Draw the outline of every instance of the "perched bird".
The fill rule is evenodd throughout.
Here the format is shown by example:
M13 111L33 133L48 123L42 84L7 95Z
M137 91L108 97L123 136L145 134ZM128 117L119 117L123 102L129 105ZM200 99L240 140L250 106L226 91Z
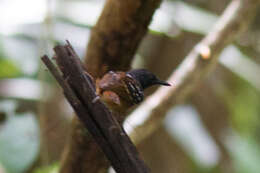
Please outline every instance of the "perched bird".
M155 85L161 85L170 86L170 84L164 81L159 80L154 74L147 70L143 69L135 69L127 72L118 71L118 72L111 71L106 74L100 79L96 80L96 90L102 101L113 111L119 113L124 112L129 108L134 105L140 103L144 98L144 90L149 87Z

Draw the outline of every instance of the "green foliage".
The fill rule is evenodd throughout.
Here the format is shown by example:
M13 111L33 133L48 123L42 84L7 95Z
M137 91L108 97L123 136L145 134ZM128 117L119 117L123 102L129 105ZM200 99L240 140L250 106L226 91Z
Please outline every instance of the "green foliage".
M3 47L2 36L1 34L0 37L0 79L2 78L6 78L17 77L22 74L20 69L15 62L10 59L8 59L6 53L5 55L5 51Z
M4 78L19 77L17 76L21 75L21 71L17 65L11 60L3 58L0 58L0 78Z
M56 163L54 164L52 164L52 165L40 168L38 168L32 172L35 173L58 173L59 167L60 166Z
M260 154L259 145L254 139L254 138L249 137L245 137L233 136L232 139L229 139L229 148L231 155L232 159L233 157L234 167L237 173L256 173L260 172L260 165L259 167L260 159Z
M259 117L260 109L259 111L260 103L260 99L258 94L256 90L255 90L245 82L244 81L240 81L238 85L237 84L238 88L234 96L230 98L229 104L231 109L232 118L234 125L235 128L241 133L246 135L253 134L254 134L255 130L259 127Z

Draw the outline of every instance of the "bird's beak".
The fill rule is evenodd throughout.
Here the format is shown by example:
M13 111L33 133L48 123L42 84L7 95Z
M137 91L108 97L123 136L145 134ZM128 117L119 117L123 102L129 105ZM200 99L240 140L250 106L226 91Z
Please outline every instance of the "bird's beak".
M166 86L170 86L172 85L166 82L161 80L157 80L156 83L157 84L158 84Z

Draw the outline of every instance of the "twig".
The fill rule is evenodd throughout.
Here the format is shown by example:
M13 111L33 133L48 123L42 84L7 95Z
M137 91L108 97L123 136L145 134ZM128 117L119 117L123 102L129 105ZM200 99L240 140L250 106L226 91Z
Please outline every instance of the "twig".
M46 55L45 55L41 58L42 60L55 78L63 89L64 90L64 94L79 116L83 118L84 117L88 118L89 117L88 112L82 104L80 100L79 100L74 92L68 84L66 80L65 81L59 72L54 65ZM99 131L95 125L92 126L94 132L92 133L96 133L95 136L101 136L101 140L103 139L101 133L100 135ZM107 144L105 140L104 139L101 143L104 143L105 147L105 149ZM113 153L109 148L107 152L109 152L112 156L113 154ZM92 120L89 120L89 122L92 122Z
M114 168L119 173L130 173L135 172L144 173L149 172L149 170L140 158L136 149L124 131L118 123L113 117L111 113L99 99L97 99L91 78L84 70L80 61L70 44L63 46L56 46L54 49L56 53L56 59L59 68L62 72L63 76L60 75L58 71L46 55L41 58L53 75L62 87L64 91L65 96L76 112L78 117L89 131L100 146Z
M217 64L219 54L227 45L233 41L238 34L245 30L255 15L259 4L259 0L233 0L229 5L211 32L199 43L194 48L188 55L176 71L171 76L168 81L174 87L164 88L160 88L152 95L148 98L132 113L127 121L131 123L131 127L127 127L127 131L131 133L131 137L135 143L138 143L151 134L158 128L165 117L168 110L185 99L192 91L198 83L208 75L210 71L212 71ZM138 119L138 121L134 120Z

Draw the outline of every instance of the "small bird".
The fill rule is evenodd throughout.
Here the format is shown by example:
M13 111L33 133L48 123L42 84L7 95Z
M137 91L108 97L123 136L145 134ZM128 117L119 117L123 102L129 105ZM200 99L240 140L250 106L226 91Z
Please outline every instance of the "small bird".
M155 85L160 85L171 86L170 84L164 81L158 79L154 74L149 71L145 69L135 69L127 72L117 71L119 72L110 71L101 78L96 81L96 90L101 99L112 111L117 113L124 112L130 107L143 101L144 97L144 90L149 87Z

